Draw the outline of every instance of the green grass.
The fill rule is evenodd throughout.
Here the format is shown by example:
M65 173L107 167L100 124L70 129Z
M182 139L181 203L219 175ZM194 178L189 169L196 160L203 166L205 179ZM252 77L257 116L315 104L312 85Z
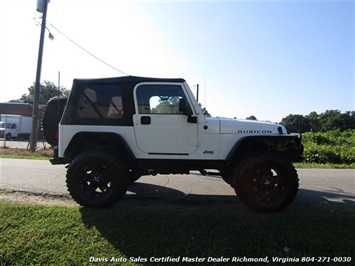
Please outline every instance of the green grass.
M31 155L8 155L0 154L0 158L18 159L24 159L41 160L49 160L49 158L41 155L35 155L37 154Z
M170 256L209 257L230 257L245 256L254 257L277 256L281 257L326 256L353 256L355 243L353 236L355 229L355 218L354 205L306 205L300 204L290 207L282 213L270 214L259 214L242 207L237 207L232 210L219 209L207 210L189 209L176 211L170 210L156 210L148 209L132 210L121 208L102 210L93 210L76 207L48 207L10 203L0 200L0 265L90 265L90 257L111 259L112 258L145 258ZM288 254L283 253L285 246L289 249ZM123 265L142 265L137 263L126 263Z
M309 169L313 168L322 169L355 169L355 163L349 164L351 165L345 164L339 164L321 163L305 163L301 162L303 163L294 163L295 168L302 168Z
M51 149L39 149L33 152L27 149L17 148L0 147L0 158L4 158L25 159L46 160L53 157L53 150Z

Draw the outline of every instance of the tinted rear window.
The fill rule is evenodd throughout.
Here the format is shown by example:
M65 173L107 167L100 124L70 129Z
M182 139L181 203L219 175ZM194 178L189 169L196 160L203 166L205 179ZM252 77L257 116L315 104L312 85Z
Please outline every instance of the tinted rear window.
M83 84L78 87L73 87L72 93L69 98L66 109L61 122L63 124L95 125L132 125L132 119L133 105L129 90L126 86L121 86L121 84L113 83L106 84Z

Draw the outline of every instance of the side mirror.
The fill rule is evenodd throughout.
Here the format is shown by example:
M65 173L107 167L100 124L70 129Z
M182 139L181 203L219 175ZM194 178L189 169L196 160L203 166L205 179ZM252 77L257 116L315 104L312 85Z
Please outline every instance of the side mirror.
M179 111L180 113L188 116L187 122L190 123L197 123L197 117L194 117L193 118L191 109L186 100L187 99L181 98L179 101Z
M179 112L182 114L187 114L187 104L186 99L182 98L179 100Z

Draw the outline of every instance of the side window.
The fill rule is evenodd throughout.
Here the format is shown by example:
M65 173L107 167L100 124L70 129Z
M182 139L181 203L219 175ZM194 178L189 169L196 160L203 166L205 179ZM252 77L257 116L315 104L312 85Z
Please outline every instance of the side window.
M180 114L179 107L179 103L180 99L185 98L185 96L181 86L179 85L142 85L137 88L136 92L136 96L138 107L138 114Z
M82 118L100 118L99 114L96 110L95 112L97 99L96 98L96 93L93 89L88 88L84 90L80 96L79 101L77 113L77 117Z
M98 88L85 88L80 95L79 100L77 111L77 118L100 119L118 119L122 118L124 113L121 94L119 90L109 90L106 88L96 87Z
M122 97L120 96L115 96L113 97L112 98L112 103L110 103L108 114L108 118L122 118L123 116L123 112Z

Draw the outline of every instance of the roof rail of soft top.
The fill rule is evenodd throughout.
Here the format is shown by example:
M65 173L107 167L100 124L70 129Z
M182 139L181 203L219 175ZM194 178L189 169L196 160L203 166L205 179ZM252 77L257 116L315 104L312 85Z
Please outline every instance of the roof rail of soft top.
M150 82L176 82L180 83L185 82L185 80L181 78L156 78L150 77L130 76L123 76L119 77L102 78L90 79L74 79L74 83L78 85L80 84L91 83L131 83Z

